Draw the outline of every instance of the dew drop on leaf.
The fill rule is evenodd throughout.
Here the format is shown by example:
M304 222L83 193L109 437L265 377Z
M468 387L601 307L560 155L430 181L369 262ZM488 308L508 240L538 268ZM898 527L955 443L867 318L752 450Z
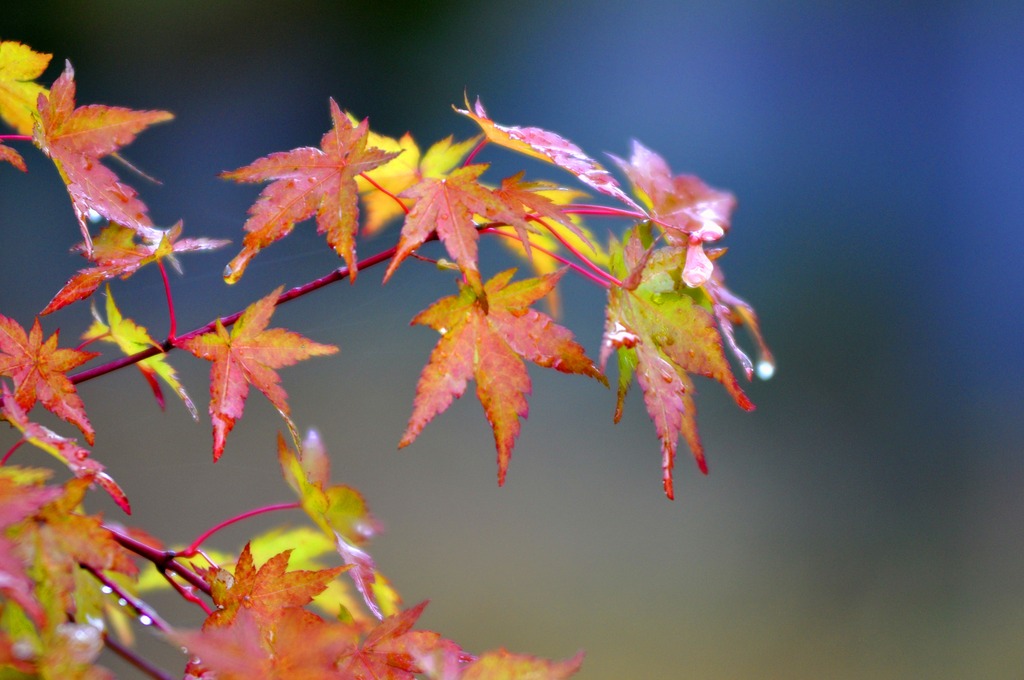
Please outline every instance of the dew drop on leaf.
M152 618L146 615L140 615L139 620L140 624L144 626L150 626L153 622Z
M128 603L126 599L124 598L119 598L118 601L118 605L122 607L126 606Z
M104 594L109 594L113 592L112 588L108 586L102 586L100 591Z
M763 359L758 362L756 369L757 376L762 380L768 380L773 377L775 370L775 365L773 361Z

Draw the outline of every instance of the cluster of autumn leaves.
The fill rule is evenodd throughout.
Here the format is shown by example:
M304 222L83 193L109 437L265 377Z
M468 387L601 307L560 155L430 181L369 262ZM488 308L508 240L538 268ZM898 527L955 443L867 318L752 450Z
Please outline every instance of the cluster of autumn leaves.
M329 461L316 437L300 438L276 370L338 349L269 324L275 306L286 299L280 288L233 315L178 336L174 328L162 343L121 313L107 285L105 304L77 349L59 347L57 333L45 338L38 316L28 329L0 313L0 415L19 437L0 467L0 665L46 677L108 677L92 662L110 631L89 632L105 617L125 637L124 609L109 604L111 588L130 602L151 587L173 587L197 602L199 589L215 604L201 632L162 631L190 650L189 678L302 677L459 678L568 677L580 666L581 658L559 663L499 652L475 658L433 632L413 630L423 605L406 610L363 548L377 526L357 490L329 483ZM336 278L355 279L360 268L387 261L385 282L428 241L439 240L459 277L457 293L440 299L412 319L440 334L418 381L411 418L398 446L407 446L473 382L496 441L499 483L503 483L532 389L526 362L606 383L607 361L617 358L617 421L635 375L661 445L664 490L672 498L672 469L680 435L706 471L696 425L691 374L717 379L744 410L754 408L736 380L722 347L729 347L750 379L755 365L734 342L734 325L748 325L761 348L760 367L772 366L750 307L726 289L711 245L727 231L734 199L691 176L673 176L663 158L635 142L630 159L611 158L631 181L631 198L608 171L571 142L543 129L497 125L479 103L455 110L477 122L484 135L457 143L449 137L422 151L409 134L397 139L377 134L330 101L331 127L318 146L271 154L221 176L239 182L266 183L249 212L241 250L225 268L225 281L235 283L260 251L288 235L296 224L311 219L344 263ZM105 524L80 508L87 487L98 484L128 513L128 497L84 446L30 419L36 404L78 429L90 447L96 438L75 384L123 365L136 364L162 404L164 384L199 416L166 357L175 347L211 362L209 408L215 461L243 412L250 385L262 392L281 413L292 440L277 443L282 473L319 532L294 531L258 537L237 557L180 550L139 578L134 557L152 558L156 540ZM223 240L182 237L182 223L165 229L155 226L137 192L104 163L150 125L172 119L170 113L75 103L74 73L69 63L49 90L36 83L51 59L16 42L0 42L0 117L53 161L65 183L83 238L77 249L89 263L59 290L40 316L92 297L100 287L150 264L175 265L178 254L221 248ZM594 363L568 330L533 305L544 298L557 310L556 285L570 267L608 290L608 303L600 358ZM557 166L621 207L577 204L584 193L514 175L493 186L482 180L488 164L472 162L483 144L497 145ZM524 255L538 275L514 281L515 269L482 277L478 245L481 234L494 235ZM74 474L62 487L47 484L51 472L7 464L7 458L24 442L50 453ZM623 239L601 247L580 219L584 214L630 220ZM395 248L362 261L356 251L360 235L379 231L401 219ZM116 344L126 359L72 374L100 354L83 349L97 340ZM25 171L23 157L0 136L0 160ZM320 560L328 553L340 556L345 566L326 568ZM327 606L332 622L311 611L310 606Z

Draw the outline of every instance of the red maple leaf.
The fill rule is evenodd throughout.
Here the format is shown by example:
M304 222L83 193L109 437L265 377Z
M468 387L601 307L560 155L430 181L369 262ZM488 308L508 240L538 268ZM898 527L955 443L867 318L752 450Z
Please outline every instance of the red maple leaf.
M2 390L2 399L0 399L0 418L4 419L21 432L24 440L49 453L66 464L76 477L94 482L106 491L126 514L131 514L130 504L126 495L117 483L106 473L103 465L89 457L89 451L78 445L76 440L64 437L37 423L29 421L25 412L5 384Z
M384 163L398 154L367 146L368 123L366 119L354 127L332 98L330 103L333 128L322 137L321 148L301 147L285 152L274 153L239 169L222 173L221 177L241 182L259 182L274 180L262 192L249 211L250 215L243 228L247 231L242 250L228 265L224 276L232 284L242 275L249 262L260 250L290 233L296 223L316 215L318 233L326 233L328 243L346 262L354 282L356 273L355 238L358 226L358 195L357 176Z
M91 249L85 244L80 244L77 248L94 266L80 271L69 280L48 304L40 315L46 315L74 302L91 296L102 282L117 277L127 279L144 265L166 258L171 259L177 253L211 250L226 245L230 241L213 239L181 239L182 224L180 221L166 232L161 232L159 241L136 243L137 231L112 222L104 228L93 242Z
M520 430L519 418L528 415L526 396L532 389L523 359L563 372L587 375L607 384L604 376L575 341L571 332L529 306L551 291L564 271L510 284L514 269L497 275L485 284L483 295L479 295L468 286L462 286L459 295L443 298L417 315L411 323L433 327L441 336L420 376L412 415L398 447L403 447L413 442L426 424L463 394L470 378L477 382L477 394L493 430L498 456L498 484L503 484L516 437Z
M101 163L101 159L134 140L138 133L153 124L170 120L174 115L165 111L137 111L125 108L94 105L75 107L75 92L74 73L70 62L66 62L65 70L54 83L49 95L40 94L38 101L40 120L34 131L34 140L38 147L53 160L66 184L84 239L87 252L91 250L91 239L88 229L88 214L94 211L109 220L135 230L150 240L159 241L161 231L154 228L144 205L133 188L119 181L115 173Z
M67 376L67 372L97 356L99 354L57 347L58 331L44 342L40 324L37 317L28 335L16 321L0 314L0 375L8 375L14 382L14 396L19 406L26 411L30 410L37 401L54 414L79 428L91 446L94 442L94 431L88 419L82 402L74 386Z
M278 298L283 288L279 287L269 295L249 305L233 327L230 334L218 318L214 331L201 335L183 338L176 342L177 346L213 363L211 370L209 413L213 421L214 460L220 459L226 440L236 420L242 416L250 384L260 390L280 412L293 434L295 429L290 417L286 393L279 384L280 379L275 369L292 365L309 357L332 354L338 351L337 347L314 342L298 334L280 328L266 329Z
M526 215L521 204L507 204L502 196L481 184L478 178L489 166L482 164L461 167L441 178L427 177L402 193L402 197L414 200L414 204L404 221L396 251L383 279L387 281L402 261L414 251L435 231L450 255L458 264L475 290L481 291L477 249L478 233L474 215L480 215L486 220L515 225L520 232L526 248Z

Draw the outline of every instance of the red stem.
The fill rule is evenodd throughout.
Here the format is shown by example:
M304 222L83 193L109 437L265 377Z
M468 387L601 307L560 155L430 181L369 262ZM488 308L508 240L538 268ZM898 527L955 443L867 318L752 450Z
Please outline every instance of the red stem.
M32 135L10 134L0 134L0 141L32 141Z
M613 285L622 285L617 280L604 278L598 276L579 265L561 256L535 244L531 244L531 248L540 252L571 268L583 276L606 289L610 288ZM517 240L519 239L518 235L493 227L483 228L480 233L486 233L498 235ZM598 271L604 272L598 268Z
M212 321L177 338L173 342L166 340L158 346L148 348L132 355L122 357L102 365L81 372L69 378L73 384L78 384L120 369L161 353L166 353L175 348L175 343L212 331L216 325L216 321ZM280 305L350 276L350 271L348 267L343 266L320 278L314 280L285 292L278 298L275 305ZM397 246L385 250L358 262L356 268L361 269L368 268L391 258L397 250ZM244 311L243 310L219 319L224 326L230 326L240 318ZM430 235L424 242L437 240L436 233Z
M489 140L486 137L477 144L467 157L463 164L464 167L470 165L481 150L487 145Z
M177 551L176 555L180 557L192 557L196 555L203 542L211 536L222 529L230 525L257 515L276 511L301 508L301 504L297 502L292 502L266 506L251 510L230 518L221 522L204 532L191 543L188 547L181 551Z
M164 572L163 575L170 585L186 600L197 605L204 610L207 616L211 614L213 610L203 601L195 595L191 586L186 587L180 584L171 574Z
M157 262L162 278L169 311L169 330L167 340L173 343L176 337L176 318L172 295L168 276L162 260Z
M26 439L20 439L12 445L10 449L6 452L2 459L0 459L0 466L5 465L10 457L21 445L25 443Z
M625 217L631 219L642 220L650 219L650 216L638 211L628 210L605 206L584 204L571 204L560 209L562 213L614 217Z
M188 568L174 561L177 556L176 552L160 550L127 535L108 525L103 526L119 544L154 564L158 570L164 573L169 572L176 574L193 586L208 595L211 593L210 586L197 574Z
M400 198L384 188L365 173L360 173L360 176L375 188L391 198L401 207L405 214L409 214L410 210L409 209Z
M560 232L549 225L537 216L531 215L530 218L544 226L562 245L594 272L599 276L616 286L621 287L623 283L617 279L591 260L578 249L567 241Z

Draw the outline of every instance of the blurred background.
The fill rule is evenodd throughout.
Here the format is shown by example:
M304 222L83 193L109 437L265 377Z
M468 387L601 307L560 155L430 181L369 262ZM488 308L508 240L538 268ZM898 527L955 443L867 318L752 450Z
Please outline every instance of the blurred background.
M333 458L333 479L358 486L387 529L369 548L409 604L431 599L421 623L477 652L498 647L560 659L587 650L582 678L1024 678L1024 452L1021 258L1024 248L1024 4L1009 2L881 3L617 2L45 2L5 6L0 36L55 55L43 82L52 83L68 58L76 69L79 102L172 110L177 120L145 132L124 154L163 185L132 179L159 225L184 219L186 235L234 239L224 251L183 257L185 275L172 281L182 331L231 313L277 286L302 284L339 264L309 222L258 256L239 285L223 285L220 272L239 247L245 212L260 190L215 178L270 152L317 144L329 125L328 96L387 135L410 131L423 146L451 133L462 139L478 131L449 106L479 93L495 121L558 131L595 156L628 154L632 137L663 154L673 168L735 192L739 200L723 264L733 290L756 306L779 366L773 381L748 385L757 412L741 413L715 383L699 381L699 422L712 473L704 478L684 451L676 464L677 501L661 494L658 442L636 390L620 425L611 424L614 395L588 380L533 369L534 396L504 487L498 489L492 437L475 396L467 396L428 426L414 446L397 452L418 377L437 336L407 321L437 296L455 291L451 275L409 260L385 288L376 269L281 308L273 323L342 347L339 355L281 371L299 427L317 427ZM211 465L209 423L195 424L178 401L161 414L137 372L128 370L83 385L80 390L99 435L94 451L134 501L133 523L172 543L185 543L215 522L260 504L292 499L276 464L274 434L283 424L262 395L253 394L219 464ZM68 199L52 164L24 143L30 173L0 167L0 311L26 325L84 260L66 252L80 238ZM161 337L167 329L159 272L149 269L112 287L122 310ZM565 323L595 357L603 327L601 290L571 275L564 284ZM90 321L86 303L77 303L42 324L71 346ZM208 365L181 354L170 357L202 411L206 410ZM571 185L571 176L488 148L498 178L522 167ZM213 545L237 552L251 532L299 517L280 515L224 531ZM499 246L485 241L485 272L512 262ZM360 244L362 256L389 246L395 230ZM181 668L176 650L152 643L167 667ZM194 628L202 619L184 608L174 619ZM117 514L97 493L91 507ZM623 225L590 222L599 233Z

